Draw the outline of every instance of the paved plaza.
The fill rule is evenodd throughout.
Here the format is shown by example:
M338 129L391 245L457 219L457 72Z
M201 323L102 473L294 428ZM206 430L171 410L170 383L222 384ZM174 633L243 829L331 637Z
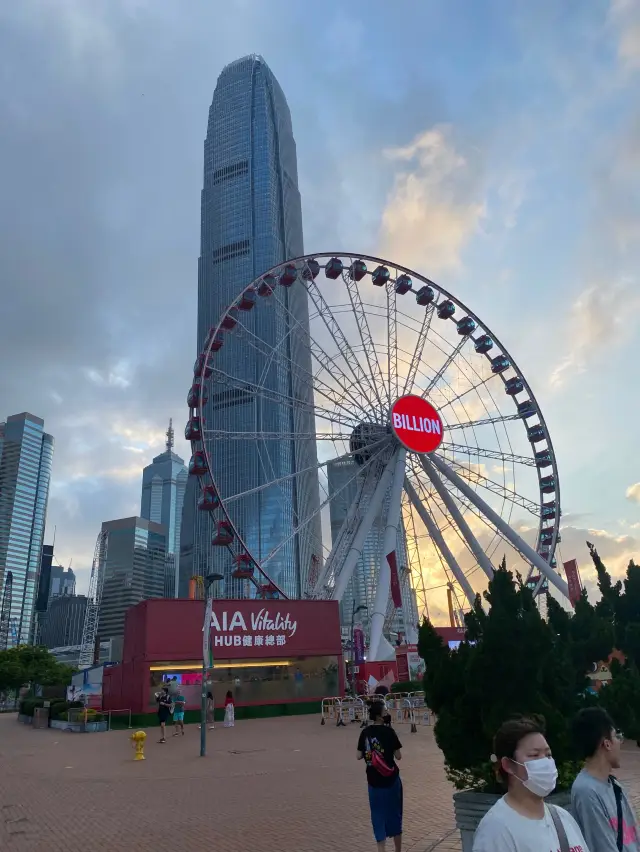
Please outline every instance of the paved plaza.
M134 762L128 731L82 735L53 730L34 730L17 722L15 715L0 715L0 849L7 852L60 852L64 850L155 851L168 845L191 851L242 852L253 849L270 852L370 852L374 847L370 829L363 764L355 760L358 727L321 726L316 716L238 722L234 729L219 727L209 735L208 757L199 758L199 730L190 724L184 737L170 738L164 746L157 743L158 728L149 730L146 762ZM405 793L405 849L409 852L452 852L460 848L453 826L451 789L444 776L442 761L430 728L420 728L413 736L406 725L397 728L405 749L401 768ZM633 745L625 747L626 768L620 776L629 783L636 803L640 797L640 750Z

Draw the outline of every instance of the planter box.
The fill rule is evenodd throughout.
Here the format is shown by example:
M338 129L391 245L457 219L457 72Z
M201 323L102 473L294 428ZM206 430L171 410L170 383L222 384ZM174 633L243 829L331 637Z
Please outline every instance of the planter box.
M462 846L462 852L472 852L473 840L476 830L482 818L503 794L491 794L472 791L461 791L453 795L456 826L460 831ZM569 810L571 798L570 792L562 792L551 795L546 801Z
M100 732L107 731L108 722L107 721L80 723L72 723L62 720L50 720L50 727L55 729L79 733L86 732Z

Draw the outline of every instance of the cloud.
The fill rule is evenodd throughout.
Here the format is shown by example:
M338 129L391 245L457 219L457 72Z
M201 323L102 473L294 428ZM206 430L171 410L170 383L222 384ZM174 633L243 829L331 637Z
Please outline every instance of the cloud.
M632 280L626 279L612 284L604 281L585 289L574 303L571 311L569 331L566 337L570 342L569 350L552 373L550 379L551 388L561 388L571 375L583 372L591 362L599 358L605 349L623 345L635 331L634 324L629 319L640 311L640 295L637 291L637 285Z
M626 491L626 498L631 501L640 503L640 481L630 486Z
M619 60L624 68L628 70L635 70L640 69L640 2L636 0L612 0L610 10L610 18L617 31L618 38L617 51Z
M467 241L477 232L486 213L486 206L481 194L480 173L476 151L465 156L454 146L452 130L449 126L439 125L424 131L407 146L386 149L384 153L387 159L397 165L399 170L383 211L380 239L382 257L400 258L405 265L434 272L456 269L461 265L461 255Z

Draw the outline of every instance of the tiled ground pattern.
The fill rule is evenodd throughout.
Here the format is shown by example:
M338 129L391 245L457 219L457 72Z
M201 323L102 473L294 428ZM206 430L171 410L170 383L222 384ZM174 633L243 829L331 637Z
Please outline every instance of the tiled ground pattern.
M164 746L157 743L157 729L150 729L145 762L134 762L128 731L81 735L52 730L34 730L17 722L15 715L0 715L0 848L5 852L64 852L68 850L156 852L168 845L193 852L246 852L247 848L268 852L363 852L373 849L362 763L355 761L358 727L320 726L317 716L240 722L232 729L217 728L210 735L207 758L199 758L199 731L190 725L184 737L170 738ZM420 728L413 736L405 725L397 728L405 746L402 767L405 795L405 849L409 852L458 852L460 845L453 827L451 788L444 778L442 759L429 728ZM629 746L625 755L626 769L620 775L631 783L635 798L640 799L640 751Z

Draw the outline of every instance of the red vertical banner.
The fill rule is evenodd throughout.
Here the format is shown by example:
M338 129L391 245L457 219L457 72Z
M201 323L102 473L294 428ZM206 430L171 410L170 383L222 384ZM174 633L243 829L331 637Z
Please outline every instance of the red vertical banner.
M387 561L390 567L390 582L391 594L394 605L397 608L401 608L402 604L401 592L398 573L396 556L396 552L394 551L386 555Z
M354 664L358 666L362 665L365 661L365 640L364 633L361 627L356 627L353 632L353 638L354 646L353 650Z
M570 601L574 607L581 596L582 590L578 570L577 560L573 559L563 563L564 570L567 580Z

